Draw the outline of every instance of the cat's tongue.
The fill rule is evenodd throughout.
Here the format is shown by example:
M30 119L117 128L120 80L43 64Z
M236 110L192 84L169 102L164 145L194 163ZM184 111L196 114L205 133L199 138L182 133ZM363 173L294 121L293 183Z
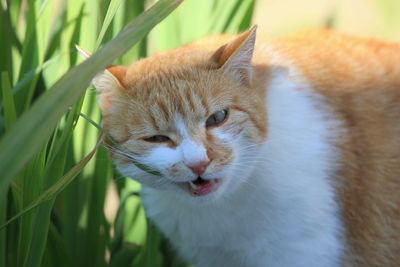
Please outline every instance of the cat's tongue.
M202 195L206 195L212 192L217 188L218 184L218 180L215 179L211 180L205 180L200 177L198 177L195 181L189 182L189 190L192 194L193 195L201 196Z

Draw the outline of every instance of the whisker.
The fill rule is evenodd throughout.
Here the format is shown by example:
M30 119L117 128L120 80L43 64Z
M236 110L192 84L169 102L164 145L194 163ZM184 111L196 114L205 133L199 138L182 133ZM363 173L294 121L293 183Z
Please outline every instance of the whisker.
M129 159L133 159L133 157L131 155L124 151L120 149L105 144L104 146L110 151L117 154L125 157Z
M104 146L110 151L123 157L124 157L129 160L137 167L142 170L154 175L158 175L159 171L145 164L141 163L133 156L120 148L112 146L108 144L104 143Z

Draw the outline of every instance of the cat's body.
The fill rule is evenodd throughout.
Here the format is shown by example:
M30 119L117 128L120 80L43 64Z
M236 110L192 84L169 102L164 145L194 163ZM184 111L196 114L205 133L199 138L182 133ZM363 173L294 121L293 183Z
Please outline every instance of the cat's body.
M255 29L236 37L229 45L217 49L232 37L223 36L181 48L135 63L130 68L112 67L95 79L94 83L99 90L105 128L135 160L162 173L164 178L149 174L132 165L122 153L113 153L117 166L122 173L143 182L143 201L148 215L171 241L182 257L202 267L221 266L398 266L400 262L400 46L345 36L326 30L311 32L273 40L258 40L254 48ZM197 184L193 189L187 181Z

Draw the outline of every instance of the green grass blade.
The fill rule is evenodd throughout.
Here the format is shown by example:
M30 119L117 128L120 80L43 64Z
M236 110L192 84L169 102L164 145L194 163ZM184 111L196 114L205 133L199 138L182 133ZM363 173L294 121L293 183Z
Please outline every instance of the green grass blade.
M14 41L12 37L14 32L11 25L11 21L10 16L9 9L4 9L2 5L0 5L0 31L2 35L2 39L0 43L0 72L8 72L12 78L12 72L13 66L11 49Z
M122 2L122 0L111 0L107 12L105 19L104 19L102 27L99 35L96 42L95 46L95 50L99 47L109 26L118 9Z
M19 79L27 72L33 69L38 65L39 59L39 53L31 53L31 51L39 51L38 47L37 32L36 24L37 16L36 1L30 1L27 10L27 27L24 38L22 54L21 59L21 63L18 75ZM34 91L37 80L37 75L31 84L30 82L23 91L23 94L19 94L16 99L17 107L19 108L18 113L20 113L26 109L30 103L33 96Z
M44 70L50 66L56 61L60 59L59 56L55 56L42 64L27 72L23 74L23 75L16 85L14 86L12 90L14 94L17 93L29 83L31 83L35 76L37 76Z
M2 96L3 101L4 105L4 111L5 125L6 129L10 129L11 127L15 122L17 117L16 112L13 94L12 93L11 86L8 73L3 72L1 76Z
M28 85L28 83L33 83L33 80L44 70L57 60L59 60L59 56L56 56L42 64L38 66L34 69L24 74L21 78L17 83L17 84L13 86L11 90L15 97L22 89ZM4 103L6 103L6 101L2 101L1 103L0 101L0 110L3 109Z
M95 74L102 70L116 58L120 56L146 35L155 25L163 19L180 4L183 0L161 0L151 8L145 12L123 30L116 38L109 42L89 59L69 71L48 91L44 94L33 104L31 109L22 116L16 123L12 130L7 133L0 143L0 171L2 175L0 182L0 195L3 195L9 184L15 175L40 148L50 136L58 121L68 108L71 105L80 97L87 87L90 81Z
M80 6L79 12L76 19L75 24L73 31L71 35L71 39L69 44L69 48L75 47L73 46L80 41L81 31L83 29L82 25L84 13L85 3L82 3L81 8ZM76 53L70 53L69 56L69 62L70 66L72 66L76 64L78 56Z
M46 162L44 188L50 186L52 182L62 176L64 172L69 143L70 143L73 127L78 117L79 103L77 103L75 112L72 111L68 113L65 123L61 129L61 135L54 134L52 145L56 142L57 147L54 149L48 148L48 156ZM32 236L31 245L24 263L24 266L28 267L37 267L42 266L43 257L45 250L51 218L50 215L56 198L53 199L44 203L38 207L37 215L35 219L32 223L33 227L35 230Z
M160 266L161 264L161 255L159 249L159 247L161 239L161 234L154 224L154 223L149 220L147 220L147 240L146 238L147 245L147 249L145 250L146 260L146 265L149 266Z
M54 223L51 223L49 229L49 233L47 245L45 253L43 260L43 267L46 266L53 267L51 266L64 267L69 267L74 266L72 262L71 257L66 249L65 245L59 232Z
M5 267L6 265L7 249L7 245L6 240L7 242L6 235L6 231L1 231L0 229L0 267ZM4 196L0 196L0 224L4 224L6 220L7 210L7 194L4 194Z
M256 4L256 0L251 0L243 9L243 11L241 15L238 20L238 31L241 32L246 30L250 28L252 21L254 10L254 8Z
M0 226L0 232L6 226L26 213L30 211L39 205L46 201L53 199L57 195L75 178L94 155L101 141L98 142L95 148L76 165L70 170L61 178L53 185L45 191L34 201L28 205L20 212L7 221L6 224Z
M127 1L124 2L118 12L113 22L113 31L118 32L134 18L141 14L145 9L145 0L135 1L134 6ZM135 60L146 57L147 55L147 42L148 36L138 43L129 51L125 54L118 60L118 64L127 65L131 64ZM151 31L154 32L155 29Z
M137 255L139 248L137 245L130 243L124 243L118 251L110 261L109 267L131 266L132 266L132 263Z
M46 148L44 146L39 153L37 153L29 163L25 169L21 178L23 179L18 179L22 186L22 201L24 206L27 205L36 199L40 194L43 188L44 169L45 161L45 153ZM31 246L31 242L34 231L33 227L33 223L36 218L37 210L30 210L29 212L25 213L23 217L20 218L18 248L18 254L19 256L17 260L18 266L23 266L23 262L25 261L26 257Z
M109 228L109 226L106 221L103 210L108 183L110 180L112 172L112 163L108 159L106 162L108 151L103 147L99 147L95 156L94 173L90 180L91 185L91 197L89 201L88 218L88 231L87 236L88 244L87 253L91 255L92 260L89 264L91 263L95 266L100 266L104 265L104 256L109 238L108 232L103 230Z
M39 267L41 266L44 250L47 240L48 230L50 223L50 215L55 199L51 199L39 207L35 219L32 223L34 231L32 237L27 255L24 262L23 266L28 267Z
M146 243L144 248L140 252L133 265L133 266L137 267L146 266L161 266L162 259L161 258L161 254L159 250L159 247L161 239L161 235L159 231L155 226L154 223L147 219L146 223L147 227L146 236Z
M138 196L133 192L129 192L121 199L114 223L114 236L110 244L111 259L115 256L122 247L125 242L124 237L125 239L127 234L124 228L124 223L127 218L127 208L126 210L127 203L130 198L137 198ZM130 215L129 220L132 222L137 222L141 207L140 205L136 204L133 209L129 209ZM127 243L132 243L131 241Z
M1 75L2 100L4 104L4 108L5 128L9 130L16 120L17 117L15 109L14 98L11 89L10 78L7 72L2 72ZM7 242L6 244L7 239L5 231L0 231L0 267L6 267L7 247ZM7 218L7 194L2 194L4 195L0 195L0 224L4 224Z

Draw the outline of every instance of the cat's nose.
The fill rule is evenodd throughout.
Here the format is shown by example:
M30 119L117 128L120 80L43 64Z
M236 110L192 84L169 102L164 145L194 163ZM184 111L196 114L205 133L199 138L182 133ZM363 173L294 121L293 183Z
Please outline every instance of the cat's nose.
M209 161L200 161L195 164L187 165L187 167L191 169L193 173L197 175L197 176L201 176L205 171L209 163Z

